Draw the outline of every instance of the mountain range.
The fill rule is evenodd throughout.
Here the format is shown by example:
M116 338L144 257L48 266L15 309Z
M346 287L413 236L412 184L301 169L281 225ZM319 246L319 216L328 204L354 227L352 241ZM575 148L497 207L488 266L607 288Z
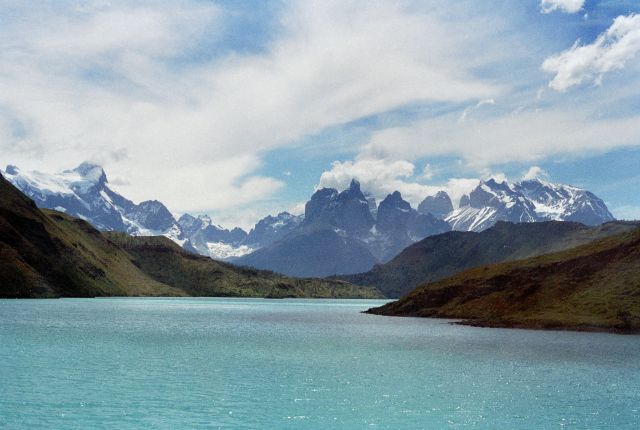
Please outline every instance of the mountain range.
M271 272L239 267L188 252L165 237L143 237L114 232L100 232L84 220L57 211L37 208L34 202L0 176L0 298L70 297L121 296L241 296L266 297L376 298L381 296L375 289L355 286L341 281L311 279L295 279Z
M589 225L597 225L614 219L602 200L588 191L571 186L554 184L538 179L512 183L489 180L480 182L476 188L462 198L456 209L447 193L442 191L433 196L426 196L416 210L397 191L390 194L378 204L355 180L343 192L330 188L318 189L306 204L304 215L293 215L286 212L263 218L248 232L240 228L226 229L214 223L210 217L185 214L177 218L158 200L149 200L136 204L111 189L105 171L96 164L84 163L76 168L56 174L24 171L15 166L8 166L2 174L40 207L54 209L85 220L102 231L119 231L138 236L164 235L187 250L218 259L275 271L294 276L322 276L366 272L376 264L387 262L409 245L427 237L452 230L480 232L500 221L523 223L550 221L574 221Z
M187 250L210 256L217 259L224 260L244 254L277 240L286 234L302 219L284 212L275 217L271 216L264 218L248 233L240 228L226 229L217 225L206 215L195 216L185 214L176 219L164 204L156 200L149 200L136 204L110 188L107 176L101 166L86 162L75 168L55 174L50 174L33 171L24 171L15 166L9 165L1 174L10 182L35 202L38 207L56 210L87 221L99 230L106 231L120 231L137 236L166 236Z
M449 231L451 227L444 221L436 218L430 214L420 214L397 192L390 194L380 203L374 215L371 202L361 190L359 182L353 179L349 188L341 192L330 188L319 189L306 204L304 219L297 228L279 241L240 258L235 261L241 264L264 268L296 276L326 276L367 270L380 261L386 261L410 244L424 237Z

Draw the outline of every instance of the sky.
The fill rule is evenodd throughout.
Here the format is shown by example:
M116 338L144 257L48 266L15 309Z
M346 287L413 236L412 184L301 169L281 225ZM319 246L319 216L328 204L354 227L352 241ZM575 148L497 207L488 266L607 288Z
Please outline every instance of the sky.
M603 198L615 216L622 219L640 218L640 4L637 0L534 0L384 1L366 0L280 1L205 0L142 1L0 0L0 163L52 173L89 161L103 165L112 187L134 201L158 199L176 213L211 214L219 225L249 227L262 216L284 210L302 212L304 203L318 187L345 188L354 176L378 199L397 189L414 205L442 188L450 193L455 202L481 179L492 177L514 181L535 176L586 188Z

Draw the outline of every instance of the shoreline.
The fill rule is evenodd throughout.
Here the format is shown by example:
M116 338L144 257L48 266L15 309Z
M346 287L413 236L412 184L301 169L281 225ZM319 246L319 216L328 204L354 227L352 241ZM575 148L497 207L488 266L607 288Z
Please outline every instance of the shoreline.
M460 317L440 315L433 315L427 316L415 314L391 314L379 312L375 312L377 308L371 308L361 313L386 317L409 318L427 318L449 320L457 320L449 322L448 324L482 328L498 328L520 330L555 331L567 331L589 333L603 333L623 335L640 335L640 329L626 329L618 327L580 324L568 325L555 324L551 322L546 323L542 322L534 323L511 322L507 321L488 321L480 319L460 318Z

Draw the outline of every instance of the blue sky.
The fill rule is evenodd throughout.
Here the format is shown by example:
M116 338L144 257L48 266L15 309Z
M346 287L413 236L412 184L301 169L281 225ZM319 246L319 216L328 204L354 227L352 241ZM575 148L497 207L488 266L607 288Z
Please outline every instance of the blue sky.
M114 188L133 200L160 199L176 212L212 213L221 224L249 226L266 213L299 209L317 186L345 187L352 176L361 180L364 188L380 198L397 188L413 203L442 188L457 198L481 178L492 176L516 181L533 171L554 181L585 187L601 196L619 218L640 218L640 64L640 3L631 0L429 1L203 1L23 1L0 0L0 161L42 171L58 171L87 160L103 163Z

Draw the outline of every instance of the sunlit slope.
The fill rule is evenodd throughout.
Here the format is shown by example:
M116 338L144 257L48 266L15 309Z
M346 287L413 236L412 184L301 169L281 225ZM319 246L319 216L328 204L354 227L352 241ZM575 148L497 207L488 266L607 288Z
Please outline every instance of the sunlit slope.
M397 301L369 312L384 315L461 318L470 324L489 326L591 330L604 330L628 332L640 332L640 228L630 232L624 233L564 251L527 259L472 269L439 281L423 285Z

